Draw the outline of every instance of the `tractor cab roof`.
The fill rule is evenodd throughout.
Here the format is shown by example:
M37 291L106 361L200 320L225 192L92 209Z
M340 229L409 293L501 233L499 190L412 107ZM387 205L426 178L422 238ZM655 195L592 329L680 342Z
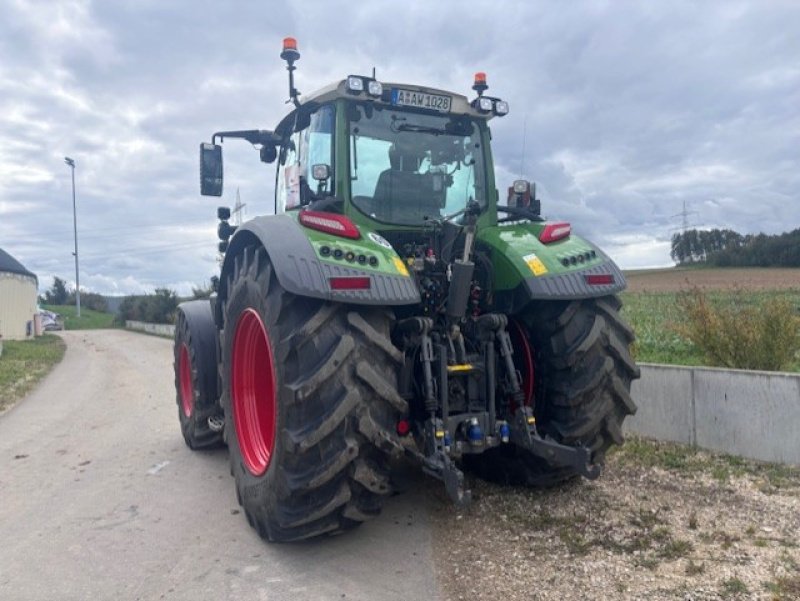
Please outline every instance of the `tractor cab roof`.
M420 102L424 102L426 95L449 100L443 100L439 108L430 108L422 106L411 107L431 110L437 112L447 113L464 114L487 119L492 117L494 113L482 113L471 106L466 96L449 91L412 84L385 82L377 82L369 77L350 76L347 78L330 84L306 96L303 100L303 104L310 102L324 103L340 98L352 100L364 100L396 107L410 106L398 104L398 91L416 93L421 98ZM363 82L364 89L354 91L347 85L355 79ZM376 83L380 86L378 94L371 94L367 91L370 83Z
M448 115L464 115L487 120L497 115L501 116L507 113L508 105L499 99L483 96L484 101L489 101L488 109L481 110L476 102L470 103L466 96L448 91L419 85L387 82L379 82L369 76L351 76L327 85L303 97L296 110L312 112L318 105L340 99L373 103L401 110L407 109L424 111L435 114ZM285 134L293 128L295 111L292 111L282 119L276 130L279 134Z

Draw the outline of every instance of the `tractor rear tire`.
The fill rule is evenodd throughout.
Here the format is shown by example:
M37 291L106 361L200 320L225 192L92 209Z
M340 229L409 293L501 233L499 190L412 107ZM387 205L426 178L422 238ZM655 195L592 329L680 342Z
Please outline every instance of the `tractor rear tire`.
M174 360L175 382L177 394L178 415L183 436L188 447L195 450L219 447L224 444L222 431L211 430L208 418L221 415L221 408L218 401L217 333L208 299L183 303L178 307L175 327L174 350Z
M387 459L403 452L395 431L397 421L408 414L407 402L397 393L397 375L404 356L390 341L391 314L383 309L357 307L296 296L282 289L265 249L250 245L237 259L227 283L222 341L222 398L232 472L236 481L237 496L247 518L262 538L275 542L294 541L350 529L379 514L384 500L392 491Z
M535 381L534 411L538 430L563 444L588 447L592 452L593 463L602 465L607 450L614 444L621 445L624 441L621 425L626 416L636 413L636 406L630 395L631 381L639 377L639 371L630 354L629 349L635 334L620 316L621 303L615 295L596 299L542 303L516 318L523 323L534 351ZM485 479L507 484L543 487L555 485L578 475L572 468L558 467L514 445L505 445L469 459L470 467Z

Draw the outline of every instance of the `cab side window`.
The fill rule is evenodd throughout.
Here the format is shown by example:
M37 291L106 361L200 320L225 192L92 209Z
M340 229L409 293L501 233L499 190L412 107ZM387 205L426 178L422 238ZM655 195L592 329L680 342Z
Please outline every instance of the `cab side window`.
M299 205L300 201L300 169L299 154L300 132L295 132L282 146L280 151L276 187L277 212L282 213Z
M333 140L335 111L332 105L323 105L301 123L301 129L294 132L281 148L276 185L277 208L279 213L309 203L312 190L323 189L329 191L333 191ZM328 180L321 182L314 180L312 171L313 165L325 164L330 167Z

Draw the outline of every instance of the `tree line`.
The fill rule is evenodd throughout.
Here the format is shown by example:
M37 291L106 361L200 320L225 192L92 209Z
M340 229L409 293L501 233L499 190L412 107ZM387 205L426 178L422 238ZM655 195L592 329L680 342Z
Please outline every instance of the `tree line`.
M178 305L183 299L179 298L174 290L166 288L156 288L153 294L131 295L124 297L119 307L116 320L122 325L127 320L169 324L174 323L175 313ZM39 299L42 304L53 305L74 305L76 301L74 289L68 288L65 280L55 276L52 285ZM108 303L105 297L99 294L85 291L81 289L81 306L103 312L108 312ZM192 299L208 298L217 289L218 279L215 275L207 283L192 287Z
M754 234L743 235L730 229L699 230L694 229L674 234L671 243L671 257L680 265L702 263L722 267L734 266L783 267L800 267L800 228L779 235Z
M39 301L43 304L52 305L76 305L76 299L75 290L67 288L66 281L56 276L52 285L45 293L39 297ZM102 295L95 293L81 290L81 306L83 307L102 312L108 312L108 304L106 299Z

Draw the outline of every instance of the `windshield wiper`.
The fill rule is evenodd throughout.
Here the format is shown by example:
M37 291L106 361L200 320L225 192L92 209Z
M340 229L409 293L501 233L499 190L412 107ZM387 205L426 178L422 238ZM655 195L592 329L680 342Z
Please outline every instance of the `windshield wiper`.
M393 131L404 132L426 133L434 135L443 135L448 133L446 130L422 125L403 123L395 125L393 122Z

